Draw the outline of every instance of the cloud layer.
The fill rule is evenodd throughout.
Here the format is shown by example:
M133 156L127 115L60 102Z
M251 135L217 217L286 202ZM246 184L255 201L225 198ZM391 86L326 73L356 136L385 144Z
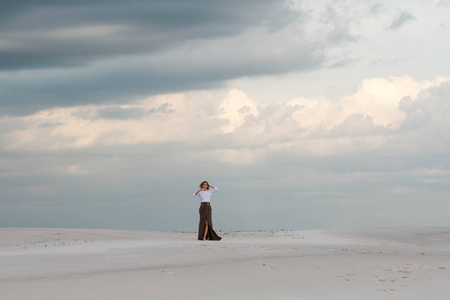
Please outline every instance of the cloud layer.
M394 136L414 122L412 118L418 118L412 111L430 111L430 104L423 103L421 108L413 108L421 103L421 99L434 88L444 89L449 78L442 77L427 81L416 81L406 75L402 77L376 78L364 80L354 94L343 97L338 101L323 99L295 98L285 102L265 104L249 98L242 90L230 90L219 104L211 93L201 92L163 95L151 97L141 101L119 105L94 105L47 109L28 116L2 118L2 144L4 150L57 150L103 146L173 143L184 143L192 146L198 138L216 140L215 144L218 149L230 151L262 149L288 149L298 154L319 155L333 155L341 151L358 151L365 148L372 149L382 147ZM442 113L436 108L435 114ZM226 149L222 141L226 141ZM428 122L433 120L430 116Z
M59 4L49 2L36 5L31 1L24 1L23 5L9 8L3 15L0 33L1 97L2 112L28 113L40 108L88 103L141 98L145 95L186 90L202 89L220 86L223 81L237 77L280 73L317 67L322 61L317 42L303 35L299 19L302 13L275 1L228 1L224 3L211 3L207 1L176 2L152 1L148 2L134 1L125 3L65 1ZM294 34L296 39L285 39ZM259 46L264 39L264 47Z
M446 158L449 147L450 80L446 77L420 82L404 76L363 80L356 92L338 100L297 98L284 102L266 104L250 98L243 91L232 89L221 100L209 92L195 92L154 96L132 103L108 105L94 105L47 109L28 116L1 118L1 176L4 188L2 221L6 224L27 224L33 226L80 226L80 220L88 227L171 229L195 228L196 216L190 201L181 200L191 194L193 181L207 179L221 186L224 195L216 197L220 228L227 229L313 228L355 226L446 224L448 208L445 204L450 178L450 164Z

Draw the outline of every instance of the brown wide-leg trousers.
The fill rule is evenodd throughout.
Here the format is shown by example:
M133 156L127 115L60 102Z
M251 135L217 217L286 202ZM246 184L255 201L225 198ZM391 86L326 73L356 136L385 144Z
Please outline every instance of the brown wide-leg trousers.
M223 238L219 237L213 229L212 218L212 210L211 206L209 202L202 202L200 207L199 210L200 220L199 224L198 239L202 241L205 233L206 221L208 221L208 231L206 235L206 239L212 240L216 240L218 241L222 239Z

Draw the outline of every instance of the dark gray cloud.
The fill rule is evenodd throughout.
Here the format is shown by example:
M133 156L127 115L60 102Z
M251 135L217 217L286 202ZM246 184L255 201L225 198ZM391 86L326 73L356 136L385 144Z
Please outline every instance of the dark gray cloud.
M21 5L14 6L6 5L1 28L2 39L6 40L10 46L0 51L0 64L3 69L23 69L68 66L75 66L110 56L140 53L150 53L164 50L180 44L188 40L216 38L239 33L251 27L266 22L270 24L277 22L271 18L286 20L285 14L292 16L292 12L273 1L247 1L243 2L231 1L191 1L187 3L183 1L109 1L95 1L95 3L80 1L65 1L61 3L53 1L39 1L39 5L32 1L22 1ZM81 28L87 26L107 26L120 29L113 34L93 37L87 36L72 36L68 33L56 35L54 31Z
M415 16L408 12L403 12L396 18L395 18L389 26L388 29L394 30L398 29L404 25L406 23L413 20L416 20Z
M27 114L46 107L120 101L124 102L154 94L221 87L227 80L248 76L269 75L318 68L324 61L324 45L322 37L307 37L300 26L302 18L301 12L292 9L283 1L128 1L64 1L60 2L48 1L20 1L13 5L6 3L0 19L0 114ZM290 24L296 24L295 29L283 31ZM341 36L346 36L344 24L339 31Z
M169 113L172 111L169 107L168 103L167 103L157 108L145 111L141 109L137 108L129 108L113 107L109 107L99 110L97 113L100 118L107 119L120 119L118 120L133 119L139 118L155 113Z
M120 60L104 66L65 70L39 71L25 72L21 75L6 77L2 79L0 105L11 112L20 114L51 106L60 106L117 101L133 100L152 94L167 93L188 90L215 88L221 86L224 81L238 77L266 74L278 74L299 69L309 69L321 63L321 57L317 57L307 52L298 51L291 56L286 56L270 61L272 51L267 51L259 56L251 56L251 50L236 53L218 49L217 53L210 53L209 58L203 49L198 54L188 53L182 53L177 57L145 58L147 57Z
M415 139L417 143L414 148L417 152L433 153L436 155L447 153L450 148L450 122L447 117L450 113L450 82L446 82L438 87L432 87L421 92L414 102L407 98L404 98L398 107L406 113L406 119L398 129L398 134L402 136L403 144L413 144Z

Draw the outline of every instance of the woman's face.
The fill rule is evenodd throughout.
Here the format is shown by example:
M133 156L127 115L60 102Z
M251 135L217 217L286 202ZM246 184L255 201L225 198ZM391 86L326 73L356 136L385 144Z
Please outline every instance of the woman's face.
M208 182L207 184L206 182L202 184L202 188L206 189L207 187L208 189Z

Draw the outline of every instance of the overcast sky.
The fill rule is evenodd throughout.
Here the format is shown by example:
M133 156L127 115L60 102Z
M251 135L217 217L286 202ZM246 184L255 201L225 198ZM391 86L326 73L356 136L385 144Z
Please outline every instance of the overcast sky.
M202 179L221 189L213 196L214 226L218 230L295 229L401 226L450 226L450 0L355 1L269 1L257 0L235 1L155 1L45 1L0 1L0 227L71 227L158 230L197 230L199 200L192 197Z

